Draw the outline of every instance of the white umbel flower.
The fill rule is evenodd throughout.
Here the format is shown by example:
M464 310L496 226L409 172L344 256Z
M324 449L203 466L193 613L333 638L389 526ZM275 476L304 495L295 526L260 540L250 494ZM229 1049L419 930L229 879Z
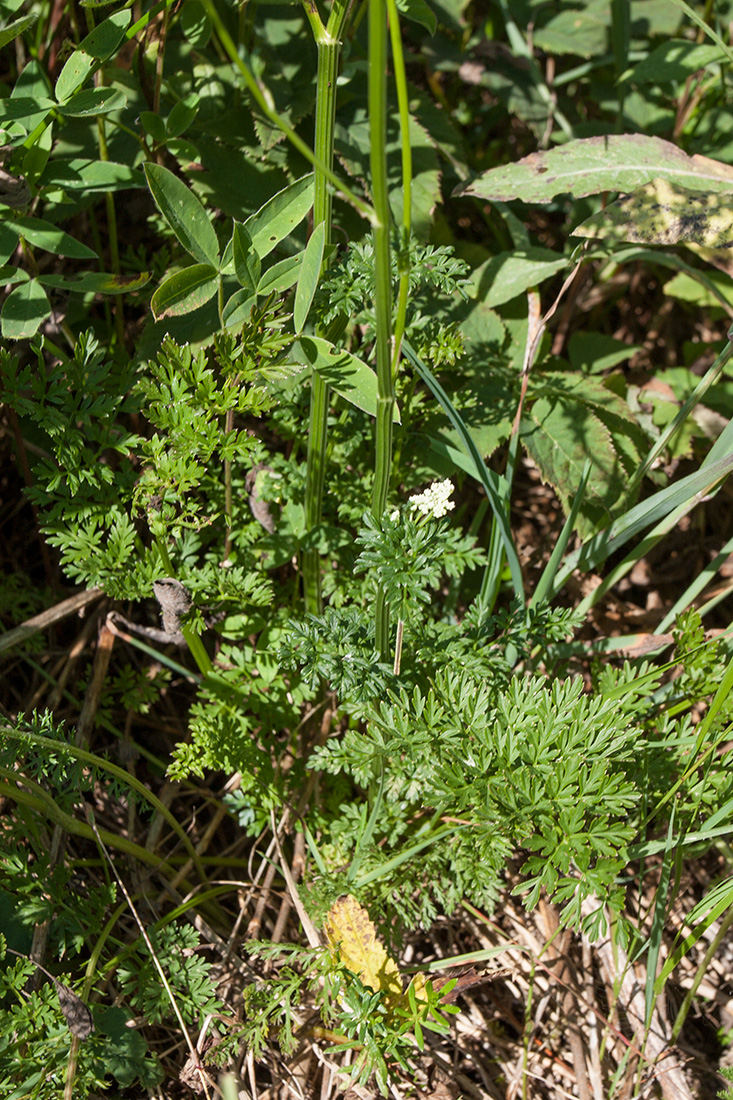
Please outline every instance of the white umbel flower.
M410 505L426 516L434 518L440 518L455 508L455 503L449 499L454 487L451 480L447 479L441 482L434 482L423 493L410 497Z

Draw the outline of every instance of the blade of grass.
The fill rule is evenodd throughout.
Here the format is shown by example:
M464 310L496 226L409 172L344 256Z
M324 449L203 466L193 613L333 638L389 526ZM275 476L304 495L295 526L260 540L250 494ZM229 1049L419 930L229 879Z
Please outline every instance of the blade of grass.
M378 821L382 813L383 796L385 781L385 774L383 766L380 781L371 813L363 831L358 837L354 856L347 875L347 882L352 883L356 877L358 871L371 840Z
M662 432L642 463L630 478L628 489L630 496L634 493L655 462L688 419L692 411L719 377L733 352L733 345L729 341L672 420Z
M49 738L43 735L21 730L17 730L10 726L2 726L2 734L17 740L30 742L35 746L49 750L49 754L68 755L90 766L113 776L118 782L131 788L151 806L166 821L185 849L195 866L201 882L206 881L206 876L198 854L185 831L172 813L148 788L129 771L85 749L78 747L71 743Z
M656 998L658 994L655 989L655 980L668 909L668 892L671 879L672 867L675 854L674 837L674 805L668 825L667 834L659 880L655 895L654 908L648 943L645 990L645 1024L648 1029L650 1025ZM639 873L639 882L643 880L643 867Z
M655 633L664 633L674 622L678 614L687 609L693 602L697 596L715 576L720 568L726 561L733 551L733 537L725 543L721 550L711 562L703 568L675 603L668 613L655 629Z
M420 842L401 852L397 856L364 875L353 884L356 890L360 889L372 882L388 876L399 867L429 846L448 836L455 836L456 826L451 826L431 835Z
M566 559L551 588L551 598L557 594L573 571L593 569L637 535L676 509L704 496L733 471L733 455L729 455L707 466L656 493L652 497L631 509L603 530L589 539Z
M583 501L591 469L591 461L588 457L582 470L579 485L574 497L572 506L557 540L551 556L541 576L529 605L531 609L536 607L539 603L547 599L550 592L575 524L576 519Z
M464 449L474 465L478 476L487 494L492 511L500 533L510 572L515 596L524 603L524 592L521 568L507 517L505 503L508 499L508 489L505 479L488 469L465 424L440 384L420 358L406 339L403 343L403 352L413 365L424 382L436 398L461 439Z

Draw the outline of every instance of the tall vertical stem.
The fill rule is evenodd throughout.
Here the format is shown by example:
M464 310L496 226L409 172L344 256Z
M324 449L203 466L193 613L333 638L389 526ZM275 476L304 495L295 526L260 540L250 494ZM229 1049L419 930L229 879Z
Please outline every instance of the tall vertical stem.
M372 499L372 512L377 519L383 514L387 503L392 457L392 427L395 401L391 359L391 342L392 298L390 252L390 213L388 197L386 148L387 128L387 63L388 43L387 10L384 0L369 0L369 74L370 162L373 203L376 215L373 232L375 273L376 360L378 386L375 471ZM382 589L377 594L375 613L376 644L381 660L387 660L389 653L389 612Z
M341 39L348 8L346 0L334 0L327 25L323 24L313 0L304 0L304 8L316 41L318 57L314 151L316 160L313 228L325 222L325 243L327 251L331 240L332 216L332 191L323 168L332 171L337 78ZM307 532L312 533L321 520L327 442L328 386L315 371L312 378L305 492L305 519ZM312 546L305 550L302 562L305 606L308 612L315 614L321 611L321 573L318 549ZM328 254L326 250L324 267L328 262Z

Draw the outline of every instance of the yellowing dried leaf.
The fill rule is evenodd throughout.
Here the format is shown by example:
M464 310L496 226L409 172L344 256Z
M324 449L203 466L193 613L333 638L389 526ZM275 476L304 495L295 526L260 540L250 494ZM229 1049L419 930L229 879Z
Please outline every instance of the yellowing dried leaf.
M660 177L607 205L605 209L593 215L572 231L575 235L656 244L694 243L713 249L729 249L733 247L733 190L715 193L690 190Z
M324 928L329 943L343 965L348 969L359 976L364 985L376 991L383 990L392 997L401 997L402 985L396 963L388 955L376 936L375 929L367 911L351 896L347 895L333 904L325 921Z

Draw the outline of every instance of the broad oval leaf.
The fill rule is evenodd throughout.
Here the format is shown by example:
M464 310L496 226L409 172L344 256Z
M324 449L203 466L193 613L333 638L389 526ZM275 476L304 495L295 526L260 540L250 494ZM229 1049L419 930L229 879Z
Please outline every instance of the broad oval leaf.
M272 293L281 293L289 289L297 283L301 266L304 256L304 251L282 260L270 267L262 274L257 287L257 293L261 295Z
M290 358L304 366L311 366L323 379L332 388L345 399L372 416L376 417L378 392L376 374L366 363L347 352L337 348L327 340L321 338L307 336L295 341L290 352ZM395 403L393 421L400 422L399 411Z
M11 224L14 231L16 230L33 245L51 253L77 259L97 259L97 254L86 245L75 239L55 225L40 218L22 216L15 219Z
M78 47L67 60L55 85L55 92L58 102L62 103L73 95L88 79L97 63L95 59Z
M608 48L608 31L611 21L610 5L604 0L591 0L580 8L565 6L543 27L535 27L533 41L540 49L551 55L577 55L588 58L606 53Z
M59 114L69 117L84 117L105 114L121 109L126 105L126 95L122 90L106 87L82 89L74 94L63 104L58 107Z
M21 120L28 131L37 125L38 121L43 119L56 105L54 101L44 96L33 97L23 96L0 99L0 122L4 123Z
M222 320L226 328L234 328L242 325L250 318L252 306L256 303L256 297L244 288L240 288L229 299L224 306L222 312Z
M244 223L251 237L255 250L262 259L271 252L279 242L289 235L307 214L313 205L314 178L312 173L289 185L275 195Z
M708 65L723 60L724 55L718 46L679 39L672 39L658 45L649 55L635 65L624 77L624 82L639 84L650 83L656 85L665 82L684 80Z
M29 281L29 275L24 271L14 266L5 265L0 268L0 281L4 287L24 283Z
M56 83L55 94L60 103L65 101L84 83L98 63L105 61L116 51L130 22L132 14L129 9L123 9L111 15L85 37L65 64Z
M140 122L146 133L150 135L155 142L162 143L165 141L167 134L165 122L157 112L149 111L142 111L139 116Z
M515 163L489 170L468 184L459 186L452 192L497 201L521 200L528 203L548 203L557 195L568 193L580 197L607 191L629 192L658 178L701 191L725 191L733 187L733 169L727 165L702 156L689 157L673 144L661 138L638 135L612 135L575 140L545 152L533 153Z
M161 213L186 251L202 264L210 264L218 268L220 254L216 233L201 202L179 178L161 165L146 163L145 172L152 195Z
M425 0L396 0L396 7L406 18L423 26L428 30L431 36L434 35L437 29L437 17Z
M8 262L18 245L19 234L12 228L13 224L9 219L4 219L0 221L0 268L4 267Z
M219 279L216 267L209 264L196 264L170 276L156 289L151 300L151 309L157 321L167 317L184 315L198 309L211 299L217 291Z
M197 0L188 0L181 10L180 19L180 25L189 47L202 50L206 45L211 35L212 23L202 3Z
M59 187L66 190L103 191L112 191L145 186L145 177L142 172L127 165L111 161L107 161L59 157L50 160L39 182L40 186L51 188Z
M472 281L476 287L476 297L488 307L501 305L534 286L538 286L543 282L568 266L568 259L548 249L530 248L525 250L500 253L492 257L473 273Z
M169 138L179 137L188 128L198 112L200 100L200 96L195 93L190 93L174 105L165 123L166 132Z
M314 230L307 244L300 269L295 297L294 310L294 325L296 333L302 332L308 316L318 284L323 258L325 242L325 223L321 222Z
M28 339L35 335L40 326L50 313L50 304L44 289L37 280L33 279L22 282L12 290L2 306L1 331L4 338L13 340Z

